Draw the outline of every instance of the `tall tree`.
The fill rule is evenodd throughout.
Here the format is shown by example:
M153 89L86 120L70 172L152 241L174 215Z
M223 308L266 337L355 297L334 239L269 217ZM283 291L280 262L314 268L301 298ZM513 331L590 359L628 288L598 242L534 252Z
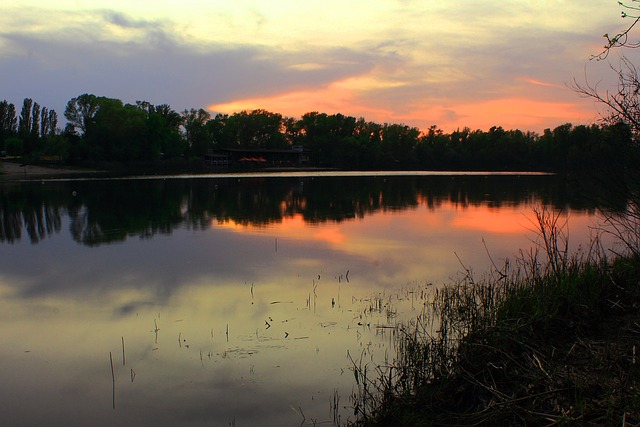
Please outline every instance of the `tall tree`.
M16 134L17 132L17 120L15 108L14 104L10 103L4 99L0 104L0 142L7 138Z
M33 103L31 118L32 118L31 128L30 133L35 138L39 137L40 133L40 119L41 109L40 105L36 102Z
M23 101L23 105L21 110L18 127L18 133L24 136L28 135L31 132L32 124L33 123L31 113L32 115L33 100L29 98L25 98Z
M142 102L138 101L136 104L139 109L147 112L146 128L144 134L144 141L142 145L142 160L155 160L161 157L166 158L177 158L185 153L184 141L181 137L179 128L182 122L181 116L166 104L155 106L147 102Z
M78 129L82 134L85 134L90 123L98 111L100 105L98 96L91 94L84 94L71 99L67 104L64 115L68 122L70 129L77 133Z
M56 111L54 110L49 110L47 123L48 121L48 135L55 135L57 131L58 121L58 116Z
M43 138L48 134L49 124L48 122L49 116L47 107L42 107L41 111L40 124L39 135L42 139Z
M194 155L203 155L206 153L209 143L204 125L211 119L211 115L205 109L193 109L183 111L182 116L182 125L184 129L185 138L190 151Z

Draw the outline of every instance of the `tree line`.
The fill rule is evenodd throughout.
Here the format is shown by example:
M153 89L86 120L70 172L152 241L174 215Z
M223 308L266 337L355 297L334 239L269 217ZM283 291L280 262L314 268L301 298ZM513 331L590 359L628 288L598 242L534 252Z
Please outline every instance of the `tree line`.
M571 171L594 167L618 167L629 159L636 150L631 128L623 122L587 125L564 124L541 133L508 130L495 126L486 131L463 128L447 134L435 125L425 131L403 124L377 123L346 115L309 112L298 119L263 110L244 111L232 114L212 115L203 109L190 109L178 113L167 104L155 105L143 100L129 105L117 99L84 94L69 100L63 113L67 121L63 129L59 128L57 114L29 98L25 99L19 115L14 105L5 100L0 103L0 150L11 156L19 156L31 162L54 158L63 163L78 164L94 162L131 164L177 160L201 159L207 152L228 149L290 149L293 145L302 146L309 154L310 166L350 169L507 170L532 170Z

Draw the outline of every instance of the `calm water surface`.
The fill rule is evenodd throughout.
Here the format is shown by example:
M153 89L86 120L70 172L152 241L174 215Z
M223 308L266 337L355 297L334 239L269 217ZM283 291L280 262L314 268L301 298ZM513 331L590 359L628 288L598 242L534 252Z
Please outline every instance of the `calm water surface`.
M353 414L349 398L355 387L351 359L378 363L393 355L391 330L384 327L415 315L423 304L418 291L459 277L462 263L480 274L490 266L489 255L499 263L534 244L533 209L545 206L563 210L568 219L573 247L589 241L590 228L598 222L594 206L559 178L542 175L373 174L292 174L1 183L0 220L0 382L0 410L4 425L235 426L270 425L279 426L343 422Z

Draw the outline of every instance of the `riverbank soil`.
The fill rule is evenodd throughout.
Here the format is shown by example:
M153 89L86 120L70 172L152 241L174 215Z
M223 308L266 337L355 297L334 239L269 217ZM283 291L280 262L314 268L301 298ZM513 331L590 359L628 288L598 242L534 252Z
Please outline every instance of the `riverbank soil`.
M545 336L531 330L537 325L522 325L523 333L504 337L504 331L487 331L484 336L472 337L466 344L473 347L469 358L463 358L456 380L438 392L442 399L453 399L454 406L445 403L442 408L450 412L433 420L437 424L455 423L461 425L551 425L640 426L640 311L636 305L617 312L613 311L599 320L598 324L587 321L558 320L556 326L546 327ZM613 306L621 301L609 301Z
M23 164L8 160L2 160L0 163L0 181L5 181L42 178L64 177L90 174L93 172L82 169L76 169L61 167L51 167Z

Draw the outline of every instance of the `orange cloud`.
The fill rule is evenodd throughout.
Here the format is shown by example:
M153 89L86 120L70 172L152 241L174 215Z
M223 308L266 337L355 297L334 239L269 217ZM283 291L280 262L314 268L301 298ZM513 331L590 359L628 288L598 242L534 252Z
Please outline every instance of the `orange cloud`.
M211 111L229 114L246 110L264 109L282 114L286 116L299 117L308 112L316 111L331 114L339 113L364 117L368 120L384 116L388 117L392 115L390 110L359 103L353 78L334 82L322 88L316 89L302 89L267 97L248 98L221 104L213 104L206 107Z
M523 78L522 80L533 85L548 87L560 87L559 85L550 83L543 82L535 79L529 78Z

